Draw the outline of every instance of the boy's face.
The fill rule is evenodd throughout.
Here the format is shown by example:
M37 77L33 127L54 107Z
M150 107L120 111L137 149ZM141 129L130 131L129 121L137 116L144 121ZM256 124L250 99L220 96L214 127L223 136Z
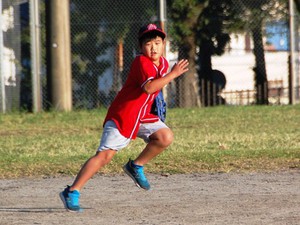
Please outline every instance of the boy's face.
M163 55L164 45L165 42L164 41L161 37L157 36L155 38L147 39L144 41L143 42L141 48L143 55L144 55L149 58L157 65L159 65L159 61L161 56Z

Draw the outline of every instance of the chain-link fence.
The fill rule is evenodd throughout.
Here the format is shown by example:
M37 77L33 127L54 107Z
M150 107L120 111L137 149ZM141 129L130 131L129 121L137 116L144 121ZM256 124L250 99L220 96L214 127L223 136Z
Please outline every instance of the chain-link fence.
M73 60L72 64L73 86L73 104L75 108L93 108L101 106L107 107L111 102L121 87L124 82L131 63L134 57L138 53L137 36L138 30L143 24L151 22L158 23L158 1L139 0L125 1L118 1L102 0L101 3L96 0L73 0L71 6L71 24L72 48Z
M288 104L291 100L291 91L296 99L299 103L299 11L297 14L297 3L291 1L294 5L294 13L289 7L289 1L243 0L241 0L237 5L242 12L244 22L241 30L231 33L231 42L227 47L225 52L222 56L213 58L213 65L215 69L223 72L227 81L220 96L226 99L227 104L237 104L241 105L265 103L270 104ZM295 57L293 62L294 70L292 71L290 62L292 53ZM290 31L291 21L294 26L291 33ZM293 46L289 41L294 41ZM294 35L292 40L290 35Z
M169 107L197 106L197 101L185 104L193 98L191 92L197 93L195 99L199 99L202 105L235 104L285 104L289 103L289 82L290 34L289 30L290 19L294 20L295 28L298 28L298 14L290 15L288 2L280 0L243 0L231 2L230 9L222 8L222 1L215 1L211 0L209 5L199 10L198 15L198 31L210 35L210 40L203 45L203 37L195 32L195 51L193 55L195 62L190 64L196 68L195 75L189 74L188 82L181 78L171 83L165 91ZM74 87L73 100L75 107L93 108L101 105L108 106L125 80L131 62L138 50L136 36L138 29L141 25L150 21L158 23L159 1L130 1L130 3L121 1L103 1L101 5L88 0L78 3L73 0L72 27L73 76ZM201 68L207 66L196 59L201 57L202 48L206 58L210 57L206 48L210 43L219 45L223 40L218 36L205 31L219 28L215 26L218 20L226 21L219 27L230 36L230 41L224 47L224 52L221 56L211 55L211 73L206 71L208 79L202 79ZM168 47L166 54L172 65L179 57L176 52L185 49L178 46L176 51L171 53ZM172 30L173 23L172 12L168 12L168 27ZM299 87L299 69L293 73L296 78L293 87ZM211 10L219 4L222 11L221 15ZM228 19L224 19L229 13L225 10L231 10L235 15ZM201 18L211 20L208 24L201 25ZM298 29L294 29L295 41L299 40ZM168 40L172 42L172 31ZM172 5L167 0L167 8ZM184 20L185 15L181 15L180 20ZM190 55L186 52L180 55ZM298 54L298 47L294 53ZM207 81L209 85L202 84ZM213 15L207 16L208 12ZM199 5L204 4L199 1ZM199 53L196 48L200 48ZM88 8L92 5L93 9Z
M194 7L183 1L133 0L129 1L91 0L70 0L71 29L73 109L81 108L88 109L99 107L108 107L125 80L132 60L139 51L137 43L137 33L140 26L150 22L160 24L159 14L162 1L167 8L167 22L165 28L168 34L166 54L171 66L178 58L189 57L191 68L190 73L171 83L165 91L168 107L183 107L190 106L228 104L232 105L243 104L285 104L289 103L290 90L299 98L299 26L299 11L295 0L295 12L291 15L288 2L283 0L246 0L232 1L222 1L210 0L208 6L202 1L195 1ZM0 95L1 111L9 111L15 109L32 109L32 91L31 66L29 1L1 0L1 15L0 56L1 60L0 73ZM45 73L47 64L44 59L42 67L41 101L44 109L47 102L47 81ZM42 43L44 43L46 27L44 26L45 8L45 1L40 0L41 34ZM186 10L195 10L192 20ZM293 35L293 55L291 50L290 35ZM45 59L45 48L40 52ZM291 19L294 33L290 32ZM293 60L293 68L289 65L289 60ZM289 77L293 71L292 81ZM175 43L178 48L173 48ZM187 48L188 44L193 47ZM187 104L192 99L196 99Z

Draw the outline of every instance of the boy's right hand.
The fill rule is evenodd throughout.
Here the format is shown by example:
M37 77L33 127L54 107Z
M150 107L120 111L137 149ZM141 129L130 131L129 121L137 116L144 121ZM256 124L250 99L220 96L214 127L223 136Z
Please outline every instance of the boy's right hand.
M181 75L189 70L188 67L189 63L188 60L184 59L181 60L177 63L175 63L171 70L172 73L174 73L174 76L177 77Z

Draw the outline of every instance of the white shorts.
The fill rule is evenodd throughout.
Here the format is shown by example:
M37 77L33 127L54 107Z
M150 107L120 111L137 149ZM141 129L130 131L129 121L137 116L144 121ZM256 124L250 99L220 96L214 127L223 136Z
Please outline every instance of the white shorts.
M101 151L110 149L118 151L126 147L130 143L131 139L125 137L121 134L117 128L116 124L111 120L110 120L105 123L99 147L98 146L98 151ZM147 143L150 141L149 136L159 130L163 128L168 128L168 126L160 120L154 123L141 123L139 129L137 136L138 137L142 139Z

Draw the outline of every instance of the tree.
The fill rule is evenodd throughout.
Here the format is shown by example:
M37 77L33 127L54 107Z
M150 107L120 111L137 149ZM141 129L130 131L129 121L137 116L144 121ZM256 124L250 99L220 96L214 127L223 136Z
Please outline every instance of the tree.
M182 107L191 107L199 105L198 96L198 88L196 76L196 66L195 62L196 56L196 38L197 20L199 15L203 9L203 4L199 4L197 0L167 0L168 11L169 13L168 17L171 19L169 27L170 27L170 36L173 49L178 50L179 54L178 58L180 59L184 58L188 59L190 64L188 72L184 75L175 80L176 84L176 100L177 106Z
M264 45L263 38L265 34L263 29L267 21L282 20L287 14L287 4L285 0L245 0L236 1L236 5L239 10L243 19L242 23L240 20L238 25L236 24L239 29L248 29L251 34L253 42L253 53L255 57L255 65L253 69L254 73L255 86L256 92L256 104L268 104L268 84L265 61Z
M204 5L204 7L198 18L196 31L197 35L197 44L199 47L197 63L199 67L198 71L201 101L203 106L212 106L225 103L223 100L218 94L224 86L226 82L225 77L222 72L218 71L212 69L211 57L214 55L222 55L226 46L230 40L229 32L230 26L234 20L238 19L236 17L237 13L234 9L233 5L236 4L231 0L200 0Z
M201 102L202 106L209 106L219 104L221 101L217 94L220 90L221 85L226 82L225 77L220 71L216 71L212 69L211 58L214 55L220 55L224 53L225 46L230 41L229 32L229 28L237 14L233 6L234 2L231 0L188 0L184 1L167 1L170 13L172 37L179 51L179 57L186 57L190 60L192 70L189 72L192 74L198 74L199 93L195 94L201 96ZM195 90L188 87L189 83L195 82L195 78L192 82L193 75L190 75L189 80L182 80L186 77L180 77L177 83L179 87L183 86L186 87L183 91L180 87L177 92L184 97L179 99L180 104L187 99L193 99L188 96L188 90ZM217 77L221 84L216 86Z
M219 90L216 79L216 74L221 74L221 79L225 80L221 73L212 69L211 56L223 54L226 45L230 40L229 34L233 31L243 31L248 30L251 34L254 46L253 51L255 57L254 76L255 83L257 104L268 104L268 86L265 62L263 37L266 35L263 29L268 21L280 20L287 15L287 4L285 0L240 0L236 1L230 0L199 0L171 1L167 1L169 9L169 16L171 20L171 34L181 55L183 51L192 63L197 58L198 71L201 101L203 106L209 106L218 104L218 98L217 94ZM185 86L186 81L178 79L178 87ZM186 95L186 91L180 88L177 93ZM197 57L193 54L196 52L196 45L199 49Z

